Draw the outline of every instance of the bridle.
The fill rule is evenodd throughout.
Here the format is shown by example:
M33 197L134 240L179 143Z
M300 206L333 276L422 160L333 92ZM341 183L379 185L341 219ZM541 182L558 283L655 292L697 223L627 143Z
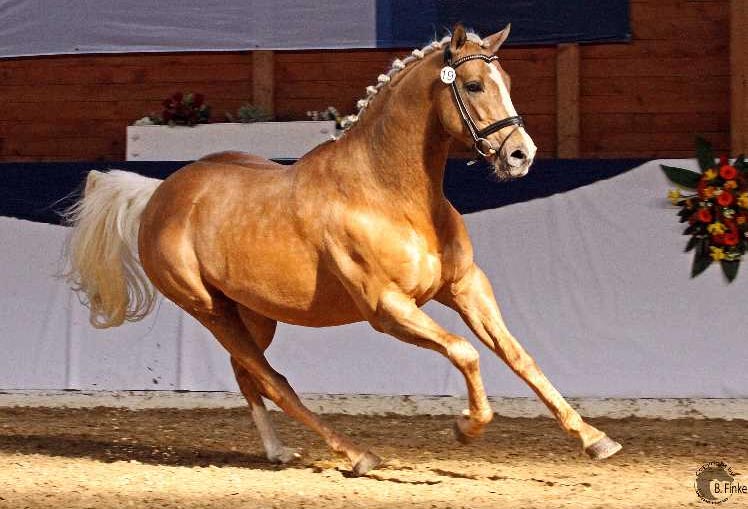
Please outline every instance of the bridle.
M504 138L498 149L494 149L487 137L492 134L506 127L515 126L515 130L525 126L521 116L511 116L493 123L480 130L473 120L457 86L455 70L461 65L469 61L479 59L489 64L493 61L498 59L496 55L488 56L480 53L468 55L452 61L452 54L448 44L444 52L445 67L441 71L441 77L443 82L450 85L460 116L467 127L474 142L474 149L481 156L486 158L501 151L505 143L512 135L514 131Z

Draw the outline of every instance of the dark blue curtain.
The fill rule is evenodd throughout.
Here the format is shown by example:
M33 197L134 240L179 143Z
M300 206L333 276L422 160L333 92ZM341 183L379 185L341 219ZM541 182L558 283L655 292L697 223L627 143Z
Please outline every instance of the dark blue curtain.
M428 41L441 36L459 22L485 36L499 31L508 23L512 23L512 32L508 44L555 44L563 42L621 42L630 40L629 13L629 0L476 0L468 1L446 0L377 0L377 45L381 47L419 47Z
M527 177L511 182L499 183L492 179L489 169L479 165L467 167L465 160L449 160L444 183L445 194L460 212L467 213L494 208L564 192L603 179L612 177L642 164L645 160L540 160L535 163ZM80 191L87 172L92 169L104 170L111 168L131 171L148 176L163 179L187 163L170 161L166 162L125 162L107 163L85 162L55 163L0 163L0 215L40 222L59 224L61 211L71 205L75 197Z

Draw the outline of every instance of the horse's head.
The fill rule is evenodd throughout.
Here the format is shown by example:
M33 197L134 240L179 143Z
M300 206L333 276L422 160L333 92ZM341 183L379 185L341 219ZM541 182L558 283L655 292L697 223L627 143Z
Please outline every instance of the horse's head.
M523 176L528 172L537 150L515 109L510 98L510 78L500 65L496 53L509 34L509 25L501 31L484 39L480 42L467 34L462 26L458 25L444 51L444 66L437 87L436 101L442 125L450 135L472 146L492 165L497 176L503 180Z

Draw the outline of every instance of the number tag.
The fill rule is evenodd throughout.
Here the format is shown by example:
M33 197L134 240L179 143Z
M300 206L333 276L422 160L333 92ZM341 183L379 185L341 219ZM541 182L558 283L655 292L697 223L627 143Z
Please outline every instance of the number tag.
M441 69L440 76L442 82L449 85L454 82L456 78L456 74L455 69L450 66L446 66Z

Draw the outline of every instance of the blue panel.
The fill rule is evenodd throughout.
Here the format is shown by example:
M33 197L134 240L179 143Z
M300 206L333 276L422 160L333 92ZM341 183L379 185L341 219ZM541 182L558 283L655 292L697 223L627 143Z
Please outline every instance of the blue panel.
M512 23L512 33L508 44L554 44L564 42L621 42L630 40L629 13L629 0L571 0L559 1L537 0L475 0L468 2L449 0L379 0L377 4L377 44L381 47L419 47L443 34L459 22L484 36L501 30L507 23Z

